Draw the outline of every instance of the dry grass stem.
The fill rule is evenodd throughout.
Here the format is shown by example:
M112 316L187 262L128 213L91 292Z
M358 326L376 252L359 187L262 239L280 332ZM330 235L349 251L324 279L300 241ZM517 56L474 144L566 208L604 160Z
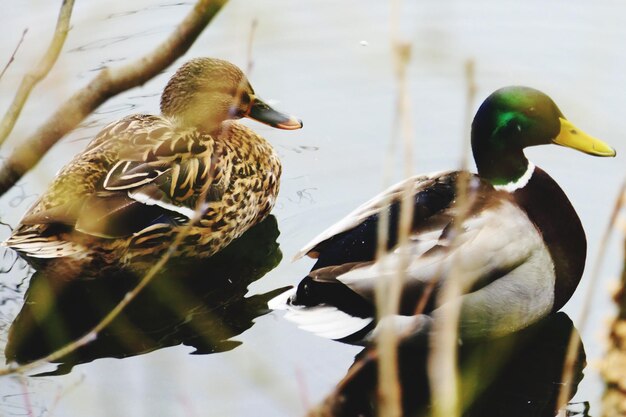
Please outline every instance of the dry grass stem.
M256 19L252 21L249 35L246 50L246 77L242 78L239 83L237 87L237 91L233 100L231 104L231 110L235 110L245 91L247 82L252 72L254 66L254 62L252 57L253 45L254 37L256 33L256 29L258 24Z
M401 389L398 379L397 349L398 337L396 330L385 318L389 318L398 313L400 296L409 259L406 249L409 237L413 207L411 195L412 189L411 184L407 184L402 196L398 229L398 246L401 256L399 265L386 265L384 256L387 252L389 217L387 211L381 210L378 229L377 252L381 273L393 267L394 278L388 281L381 279L376 282L376 307L379 321L382 325L376 341L380 359L378 363L378 412L381 417L398 417L402 415L401 400ZM412 124L410 118L410 101L406 77L406 72L410 59L411 44L400 40L398 33L401 4L398 0L392 3L391 19L392 49L397 90L396 109L391 141L386 158L384 177L387 184L393 166L394 152L398 138L402 141L402 150L404 158L404 176L410 176L412 169Z
M595 260L593 269L591 273L588 290L585 295L577 323L578 331L580 335L584 335L589 315L591 305L600 275L600 271L603 265L609 241L613 230L616 226L619 213L623 206L626 192L626 179L623 183L615 203L608 223L601 240ZM567 353L564 362L563 374L561 379L562 383L557 402L558 416L562 417L566 416L566 411L563 409L570 397L574 375L574 371L580 345L574 328L569 340Z
M4 143L6 139L11 132L32 90L49 72L56 62L64 44L69 30L69 26L74 3L74 0L63 0L52 41L42 59L33 71L25 75L11 104L0 125L0 144Z
M228 0L199 0L191 11L168 38L146 55L131 63L114 69L105 68L85 87L77 92L61 105L53 115L45 122L11 154L0 171L0 196L12 187L27 171L31 169L58 140L73 129L94 110L108 99L121 92L145 83L171 64L188 50L207 25Z
M28 31L27 27L26 29L24 29L20 38L15 48L5 66L1 72L0 73L0 81L9 67L14 61L16 55L24 40L25 36Z
M246 73L249 77L252 72L254 64L253 57L253 43L258 25L258 19L253 19L251 23L250 31L248 40L247 49L247 69Z
M623 265L620 285L613 297L619 312L611 324L608 341L609 345L607 351L602 359L601 368L601 374L605 383L605 389L602 400L602 416L622 416L626 414L626 384L624 378L626 370L626 238L623 248ZM617 210L623 210L626 205L626 181L624 181L618 197ZM611 221L614 227L620 231L618 214L614 212ZM626 229L621 228L624 233L622 237L626 237Z
M473 59L468 59L465 63L466 95L466 104L464 116L464 120L462 137L465 138L463 144L460 168L464 171L468 169L469 161L471 157L471 139L467 133L470 126L471 126L473 118L473 104L475 99L477 88L475 80L475 63Z
M457 302L466 290L463 286L463 272L455 262L449 274L444 283L436 304L442 309L442 313L434 323L431 338L431 347L428 360L428 374L431 386L433 413L433 417L452 417L460 415L457 356L458 325L461 309L461 303ZM457 213L453 225L451 248L455 247L459 229L468 215L471 204L471 198L469 186L470 174L466 171L467 157L470 141L466 132L462 135L464 152L461 162L462 174L458 176L456 201ZM472 113L472 107L476 91L473 60L467 60L465 70L467 88L464 131L470 124Z

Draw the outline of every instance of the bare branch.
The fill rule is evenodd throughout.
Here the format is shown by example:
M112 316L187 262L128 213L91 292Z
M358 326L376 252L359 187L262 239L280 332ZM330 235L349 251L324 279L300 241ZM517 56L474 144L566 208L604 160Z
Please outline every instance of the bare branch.
M14 151L0 170L0 196L9 189L29 170L34 167L45 153L62 137L73 129L94 110L109 98L129 89L145 83L171 64L188 50L203 30L226 2L228 0L199 0L191 11L170 36L150 53L131 63L116 69L105 68L86 86L78 91L60 106L57 110L36 132Z
M253 69L254 64L252 55L253 43L256 32L257 26L258 28L258 23L257 19L253 19L251 25L247 48L247 69L246 74L251 74Z
M458 325L461 313L461 303L456 303L467 289L461 285L463 273L457 261L458 257L453 255L454 262L445 282L437 299L437 307L445 310L442 314L440 319L434 322L428 361L428 375L432 392L431 396L433 409L433 416L457 416L461 415L460 395L457 383L459 378L457 358L458 336ZM467 158L464 153L461 161L462 169L456 184L456 207L458 211L452 223L453 227L451 248L457 247L458 243L459 230L468 216L472 205L473 196L469 187L471 174L465 170ZM465 76L467 89L466 96L465 119L465 126L469 126L472 112L472 106L476 90L474 68L474 63L472 59L468 59L465 63ZM470 137L464 133L464 151L469 152Z
M64 44L69 30L69 26L74 0L63 0L53 38L45 54L42 59L33 71L24 76L12 103L0 124L0 144L2 144L11 132L32 90L49 72L56 62Z
M380 331L376 339L376 345L380 355L377 368L380 376L377 389L379 412L380 417L397 417L402 414L401 399L401 387L398 378L398 358L397 354L398 338L397 330L386 319L398 314L403 283L406 281L406 272L410 259L408 247L413 213L412 194L412 185L407 183L407 187L403 190L400 205L400 217L398 227L398 247L400 251L400 262L391 281L377 280L375 290L375 301ZM397 90L392 138L386 159L384 178L388 179L393 165L393 154L397 144L401 144L400 152L404 159L403 174L408 178L412 174L413 136L413 128L410 116L411 103L407 81L407 71L411 57L412 43L402 40L400 32L401 1L392 1L391 21L391 45L393 53L393 66ZM389 215L387 211L382 211L378 226L376 258L384 270L392 268L385 264L385 255L388 251L387 245L389 228Z
M24 29L20 38L17 45L16 46L8 61L3 69L0 73L0 78L1 80L6 71L11 64L12 64L19 49L24 40L25 36L28 31L28 27Z
M626 202L624 198L626 194L626 180L624 180L621 187L613 208L609 221L602 236L591 274L588 290L585 295L577 325L579 334L583 336L587 326L591 306L595 293L595 289L599 287L598 282L601 274L601 270L605 260L609 242L613 231L616 227L620 212ZM559 409L567 404L568 398L571 398L572 382L574 378L576 356L579 354L580 344L575 342L574 329L569 341L567 353L564 362L563 375L562 379L563 383L560 388L557 406ZM559 410L559 416L565 415L565 410ZM621 309L625 308L622 306L617 306ZM615 322L612 327L614 331ZM612 338L611 342L615 342Z
M608 247L612 233L617 227L620 212L626 205L626 178L622 184L614 205L609 221L602 236L591 274L587 292L584 298L577 324L579 334L583 336L586 329L592 304L601 274L601 269L604 264ZM611 326L608 351L605 356L602 366L602 374L605 380L607 388L603 401L605 406L603 415L617 415L612 400L620 399L616 403L623 402L623 390L614 389L617 385L613 377L619 373L619 379L624 378L620 373L624 368L620 366L623 360L615 361L619 356L623 355L623 342L618 335L626 307L623 303L618 303L619 314ZM564 360L562 382L557 403L558 408L564 407L571 396L575 370L575 359L579 352L580 346L576 341L573 333L569 341L567 353ZM626 284L626 257L621 284L622 290ZM566 415L566 410L559 410L559 416ZM607 372L609 363L612 368L613 372Z
M605 353L601 363L601 374L604 380L605 388L602 398L602 417L624 415L624 406L626 402L626 391L624 387L624 378L626 367L626 246L626 239L623 246L623 267L620 282L618 287L613 295L613 299L618 308L617 316L613 320L608 337L609 346ZM617 201L620 210L626 209L626 181L623 182ZM626 228L622 218L612 216L611 223L615 228L624 232L622 236L626 238Z

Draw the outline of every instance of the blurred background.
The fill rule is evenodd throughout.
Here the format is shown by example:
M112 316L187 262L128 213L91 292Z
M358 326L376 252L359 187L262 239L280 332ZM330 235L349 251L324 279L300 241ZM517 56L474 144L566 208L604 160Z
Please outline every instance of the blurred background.
M470 156L464 154L469 133L465 120L466 87L465 62L473 59L477 91L473 110L496 88L513 84L532 86L550 95L568 119L584 130L614 146L619 154L615 159L601 159L553 146L527 150L530 159L553 176L570 198L586 229L588 241L587 273L565 310L576 324L603 233L626 171L623 114L626 103L626 26L626 4L615 0L590 2L558 0L407 1L400 3L400 19L392 24L390 4L373 0L317 1L265 0L261 2L230 0L183 58L151 81L109 100L51 151L18 185L0 199L1 221L14 226L55 175L107 123L130 113L158 113L159 95L168 78L183 61L195 56L212 56L228 60L245 69L249 66L247 50L254 20L258 24L254 33L249 78L257 94L276 108L300 116L305 128L296 132L278 131L250 121L243 121L272 142L283 160L281 195L273 212L277 220L282 263L248 287L248 297L297 283L313 265L310 260L290 261L297 250L322 230L388 185L381 174L392 136L397 92L391 44L392 34L412 47L407 73L414 155L411 169L415 173L456 168ZM113 416L117 415L186 416L214 415L225 416L295 416L322 399L345 374L359 348L315 337L284 321L278 312L257 317L253 326L235 337L240 346L214 355L193 355L195 348L179 344L123 359L101 358L74 367L66 375L0 378L0 415ZM0 156L6 157L15 145L27 137L71 94L88 83L102 67L125 64L151 50L168 35L194 5L192 1L77 1L67 42L55 67L33 93ZM41 59L53 32L61 1L25 0L3 3L3 40L0 44L0 67L9 59L25 28L29 28L24 41L0 82L0 113L6 110L23 75ZM603 385L596 367L606 347L607 322L615 313L609 297L623 265L620 234L610 242L593 299L589 321L582 336L589 364L573 402L590 401L592 414L598 414ZM10 252L3 252L0 268L0 350L6 342L9 327L21 308L30 273ZM392 179L405 175L399 163ZM8 237L9 229L2 227L0 238Z

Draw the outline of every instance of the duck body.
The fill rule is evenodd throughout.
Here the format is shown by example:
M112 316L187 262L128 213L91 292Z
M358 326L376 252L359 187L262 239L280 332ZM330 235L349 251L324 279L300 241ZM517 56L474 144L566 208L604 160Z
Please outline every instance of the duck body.
M390 320L401 331L424 331L453 305L460 306L459 331L463 338L499 336L519 330L560 309L572 295L583 274L586 252L586 239L582 225L567 196L549 175L526 160L521 150L528 139L516 136L526 128L509 114L519 107L524 110L549 104L558 118L562 116L551 100L537 91L523 87L512 87L498 91L489 97L478 112L472 128L473 150L480 174L451 171L412 177L390 188L363 205L309 243L295 257L310 256L318 259L311 271L292 292L278 297L270 303L270 307L287 310L286 317L304 329L326 337L353 343L366 343L375 333L380 319L375 308L375 290L380 280L391 281L401 273L403 278L398 314L383 320ZM576 145L578 149L602 156L615 155L612 149L578 130L572 133L568 123L565 132L557 119L556 125L540 140L534 134L530 139L543 143L572 134L590 140L597 148ZM408 242L401 246L398 241L401 200L409 193L412 217ZM494 107L507 117L493 117L494 103L502 100L502 95L531 96L530 104ZM382 215L388 218L386 254L376 258L379 225ZM451 280L460 286L463 295L457 299L441 301L440 290ZM506 147L494 143L494 135L504 131L510 132L505 139L515 155L505 153ZM464 189L465 204L459 203L459 188ZM507 118L513 126L502 125ZM501 169L492 169L499 164L505 164ZM489 148L486 152L481 148L486 143ZM504 155L497 155L498 148L503 150Z
M292 129L302 126L297 119L276 112L252 96L251 88L239 69L223 61L201 57L182 67L166 87L162 100L162 115L132 115L107 125L82 152L62 169L49 188L27 213L5 244L18 252L36 267L54 267L71 270L128 267L138 270L146 269L167 250L172 256L190 258L211 256L267 216L274 205L279 188L281 165L277 154L269 143L251 129L233 119L255 112L257 119L281 128ZM197 91L199 82L218 81L205 95L206 109L180 102L185 98L186 81L176 85L176 77L197 77L201 71L210 72L193 86ZM211 101L212 94L226 90L225 85L229 86L227 98ZM203 114L217 122L207 126L198 121ZM185 229L185 238L171 249L176 235ZM224 110L222 117L214 117L212 105ZM237 94L240 83L247 87ZM262 110L250 109L257 104Z

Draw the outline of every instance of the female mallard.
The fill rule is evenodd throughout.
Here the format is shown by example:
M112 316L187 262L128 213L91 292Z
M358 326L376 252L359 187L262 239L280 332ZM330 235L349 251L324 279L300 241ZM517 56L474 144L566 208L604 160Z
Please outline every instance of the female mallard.
M480 107L472 124L472 148L479 175L452 171L412 177L394 186L363 205L309 243L297 256L307 255L318 259L309 275L291 292L271 301L271 308L288 308L287 318L299 324L302 328L330 338L356 342L367 336L375 326L374 290L377 279L391 279L404 264L405 272L399 312L392 320L397 326L418 329L430 324L447 306L436 307L437 290L452 276L460 281L465 295L453 302L461 304L460 331L463 336L499 335L520 329L561 308L574 292L583 272L586 253L586 239L580 220L565 194L551 177L526 159L522 149L528 146L555 143L598 156L615 156L615 151L604 143L587 135L572 125L548 96L534 89L523 87L507 87L494 92ZM397 245L400 201L407 187L412 194L413 212L408 252L410 257L406 264ZM378 221L381 212L387 212L389 220L388 252L381 263L375 260ZM457 187L462 178L468 178L466 215L456 206Z
M226 61L209 58L196 58L184 64L169 81L161 97L161 115L132 115L107 125L86 148L61 170L48 190L30 209L4 245L11 247L36 266L58 266L70 277L68 270L97 270L111 266L129 266L140 269L154 262L155 257L170 247L175 235L187 227L188 234L172 253L179 257L209 257L267 216L274 205L278 191L281 166L278 156L266 140L234 119L249 117L280 129L297 129L302 127L300 120L275 111L257 97L242 71Z

